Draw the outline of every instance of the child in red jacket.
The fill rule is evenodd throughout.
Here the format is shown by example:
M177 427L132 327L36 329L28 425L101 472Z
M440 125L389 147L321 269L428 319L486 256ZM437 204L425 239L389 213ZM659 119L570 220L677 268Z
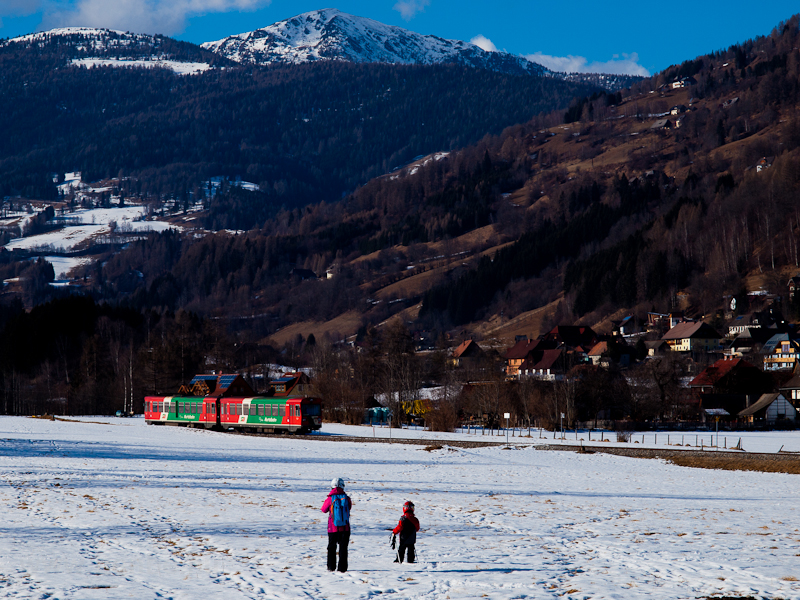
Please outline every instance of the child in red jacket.
M403 562L407 549L407 559L408 563L415 563L415 550L416 534L420 528L419 520L414 516L414 504L408 500L403 507L403 515L400 519L398 525L393 529L392 548L395 548L397 534L400 534L400 544L398 553L395 562Z

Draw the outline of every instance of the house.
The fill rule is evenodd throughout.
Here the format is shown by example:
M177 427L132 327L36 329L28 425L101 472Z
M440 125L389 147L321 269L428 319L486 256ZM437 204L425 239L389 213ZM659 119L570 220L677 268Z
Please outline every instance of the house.
M607 357L608 353L608 343L605 341L601 341L592 348L588 353L588 357L592 364L596 366L600 365L603 366L610 366L610 362Z
M787 400L782 393L769 393L761 396L757 402L746 408L738 413L738 417L748 423L753 424L761 423L771 425L781 421L795 421L797 414L795 407Z
M276 397L306 397L312 395L311 384L311 379L304 373L298 371L293 373L286 373L281 377L270 381L270 389L266 395Z
M659 130L668 129L672 128L672 122L668 119L659 119L653 123L650 128L652 130Z
M470 339L461 343L453 352L451 359L451 364L456 367L460 367L480 359L485 356L485 353L479 345L474 340Z
M728 332L728 336L732 337L750 329L768 327L774 323L774 320L768 311L763 312L755 312L736 316L729 325Z
M779 390L789 401L795 408L800 408L800 374L793 377L780 387Z
M672 89L678 89L687 87L697 84L697 80L692 77L685 77L672 83Z
M504 356L506 363L506 377L517 377L522 364L539 344L539 340L529 340L526 338L519 340L510 348L506 352Z
M657 340L655 341L645 341L645 347L647 350L647 355L650 357L661 355L668 351L669 351L669 345L663 340Z
M756 164L756 171L759 172L771 167L774 161L775 156L768 156L770 157L765 156L760 159Z
M789 292L789 296L790 300L793 299L795 292L800 286L800 274L791 277L787 285Z
M763 346L776 332L776 328L765 328L760 327L756 328L747 328L743 331L735 336L730 347L724 351L726 355L737 357L742 357L748 354L756 352L760 352Z
M185 384L180 387L178 393L179 396L220 397L255 396L256 394L250 385L238 374L198 374L192 378L189 384Z
M549 332L542 337L543 341L555 343L558 346L563 345L570 349L577 349L578 347L591 349L599 340L597 336L593 330L589 327L583 326L561 325L555 327Z
M715 352L720 350L720 342L721 336L711 326L701 321L699 322L687 322L679 323L670 329L662 338L669 346L672 351L681 352Z
M568 368L566 352L562 349L546 349L538 353L538 357L531 356L523 362L520 367L519 376L522 378L534 378L549 381L555 381L563 379Z
M800 343L788 333L781 333L773 335L763 346L762 351L765 371L790 370L794 369L797 364L800 357Z
M739 102L740 98L738 96L727 100L723 102L722 107L723 108L729 108L733 106Z
M612 332L624 336L628 336L639 333L641 332L641 328L637 323L636 319L633 315L629 315L619 321L612 321Z
M687 109L686 106L681 104L682 105L677 105L671 108L670 110L670 114L673 115L678 115L682 113L686 112Z
M731 414L737 414L752 403L755 399L772 390L771 378L755 366L741 358L727 358L719 360L699 373L689 384L690 389L698 400L701 409L712 408L721 408L726 410Z

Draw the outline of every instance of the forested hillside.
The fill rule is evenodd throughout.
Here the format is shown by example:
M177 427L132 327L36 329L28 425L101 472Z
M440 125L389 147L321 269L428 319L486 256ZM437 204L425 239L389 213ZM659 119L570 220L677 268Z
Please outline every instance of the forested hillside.
M510 128L473 146L371 181L342 202L281 211L258 231L238 236L210 236L200 241L164 236L139 242L106 263L102 275L103 287L117 297L132 270L146 274L136 290L120 297L138 308L155 305L216 313L222 308L269 316L257 329L260 335L297 320L327 321L346 311L357 311L365 324L382 321L391 313L421 301L421 325L443 330L500 313L510 316L549 303L563 295L561 319L598 318L622 307L670 310L679 291L688 291L695 310L703 315L720 305L723 295L740 293L753 272L778 293L784 268L798 265L798 146L800 142L797 29L796 17L770 35L669 69L624 94L596 94L575 100L571 108ZM295 267L335 271L337 276L326 282L294 281L288 274ZM381 289L416 277L426 282L382 297ZM668 129L652 127L666 116L681 124ZM697 81L689 87L673 87L672 82L691 75ZM675 116L667 114L677 104L690 109ZM756 164L766 156L772 166L761 171Z
M4 360L5 386L35 385L44 398L51 373L59 373L61 386L100 385L91 368L122 372L104 358L113 347L157 380L150 388L165 389L158 374L163 363L170 383L180 379L180 371L201 364L237 365L262 360L235 355L234 348L282 349L289 358L311 343L338 342L353 335L372 344L393 316L431 337L477 334L485 322L509 323L525 312L549 307L541 326L580 322L593 325L615 314L684 311L692 316L720 320L726 297L747 298L747 291L782 296L784 316L798 319L800 306L786 299L785 282L800 269L800 18L794 17L767 35L675 66L618 94L589 90L554 111L538 114L525 94L542 92L544 83L455 68L324 65L251 71L235 69L182 78L161 71L62 69L43 75L25 70L31 93L15 78L3 78L3 85L29 95L29 106L49 107L61 83L74 94L70 109L44 126L14 103L31 134L9 119L10 137L0 141L7 151L15 142L26 150L0 162L4 185L40 185L28 173L45 174L52 158L76 157L69 167L111 176L113 161L137 162L128 194L153 191L190 194L192 180L221 172L262 182L261 193L232 188L196 216L202 223L248 231L214 233L200 228L149 235L103 256L80 273L81 289L100 305L87 305L84 329L69 339L49 338L47 351L30 359L10 353ZM28 321L9 291L2 317L17 329ZM82 122L109 134L88 139L69 135ZM35 296L39 301L73 293L44 285ZM7 278L27 276L12 258L3 258ZM76 357L70 349L91 338L96 349ZM409 165L359 185L360 181L413 158ZM24 267L40 274L29 281L46 280L44 263ZM497 114L520 121L500 131ZM263 127L268 115L286 129ZM50 306L63 318L66 299ZM566 88L546 88L560 102ZM280 194L312 202L296 206ZM457 150L470 137L481 140ZM113 97L117 84L128 93ZM151 108L134 111L137 101Z
M161 199L168 195L187 201L201 198L204 182L212 177L238 177L259 185L261 192L236 199L222 193L208 215L207 227L247 229L261 225L280 208L340 199L344 193L424 153L458 148L539 113L567 105L575 93L584 93L592 87L536 76L513 76L464 67L333 63L267 67L237 66L198 47L155 37L157 56L206 62L217 67L196 75L178 75L166 68L88 67L72 64L75 52L70 45L49 42L0 46L0 188L0 195L54 200L57 192L51 173L81 171L87 181L123 176L126 196ZM137 45L132 46L134 56L145 51ZM118 53L104 50L101 57Z

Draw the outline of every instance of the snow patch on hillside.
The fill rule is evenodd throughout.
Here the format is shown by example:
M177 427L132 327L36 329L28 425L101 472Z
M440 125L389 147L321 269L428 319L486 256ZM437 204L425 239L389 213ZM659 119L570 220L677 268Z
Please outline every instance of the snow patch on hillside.
M111 59L95 58L72 59L72 64L78 66L84 66L88 68L95 67L104 67L106 66L124 68L165 68L171 70L179 75L190 75L202 73L213 67L207 63L185 62L163 59L145 60L137 59L115 58Z

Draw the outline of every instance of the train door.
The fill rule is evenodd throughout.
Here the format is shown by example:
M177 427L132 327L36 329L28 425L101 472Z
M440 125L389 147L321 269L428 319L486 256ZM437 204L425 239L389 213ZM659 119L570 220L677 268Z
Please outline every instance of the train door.
M217 397L214 404L215 420L215 424L217 427L221 427L221 397Z

